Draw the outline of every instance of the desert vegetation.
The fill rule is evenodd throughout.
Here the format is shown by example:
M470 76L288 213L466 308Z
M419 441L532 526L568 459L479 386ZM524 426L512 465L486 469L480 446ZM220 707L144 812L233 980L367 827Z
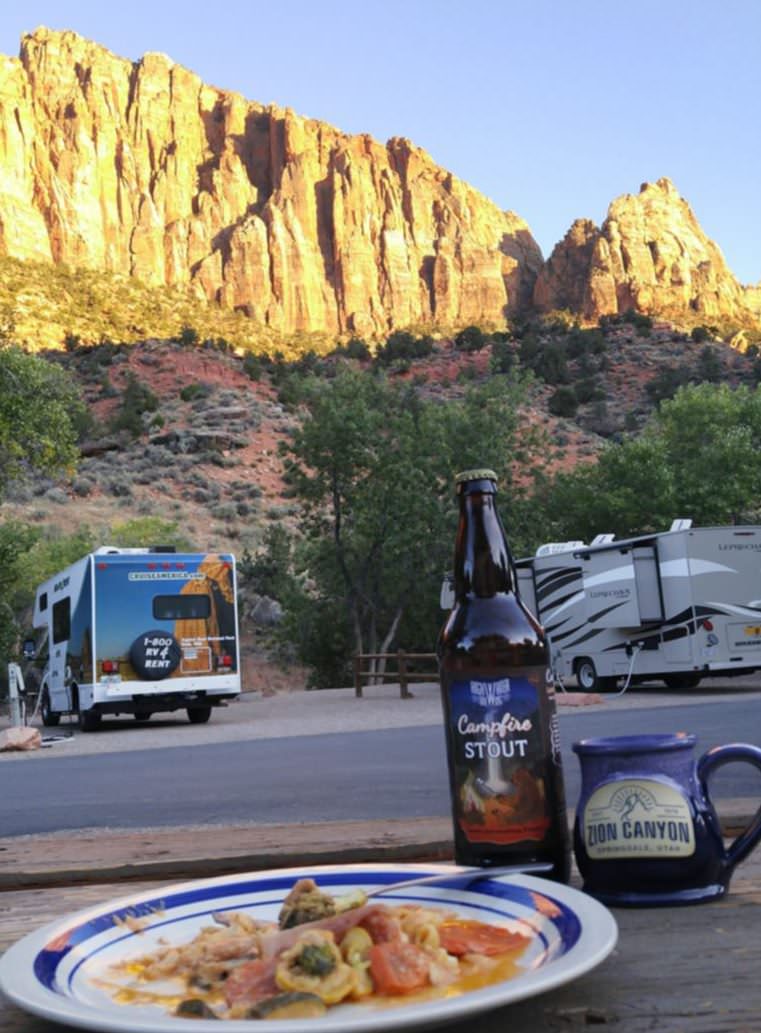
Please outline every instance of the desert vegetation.
M29 355L6 326L0 366L24 388L4 393L0 413L0 450L4 497L0 537L3 577L2 651L7 657L26 630L33 585L97 544L168 544L233 550L240 557L244 636L254 600L274 599L279 620L265 629L247 628L254 648L308 666L313 686L347 684L353 652L392 648L429 651L436 639L440 580L450 563L455 520L452 474L466 465L491 465L500 473L500 508L516 555L527 554L543 541L662 530L676 516L689 516L698 524L761 520L761 360L753 342L743 354L726 346L715 327L687 334L637 315L582 328L562 313L493 330L469 327L449 337L397 330L381 343L354 338L325 347L240 352L217 330L208 337L185 321L171 338L89 343L72 333L62 351Z

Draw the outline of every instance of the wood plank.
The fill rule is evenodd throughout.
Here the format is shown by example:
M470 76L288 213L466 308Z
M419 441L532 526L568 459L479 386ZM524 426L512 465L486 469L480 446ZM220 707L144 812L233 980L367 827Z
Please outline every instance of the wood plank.
M451 817L431 816L414 820L356 821L279 825L206 826L135 831L91 830L45 835L0 838L0 890L78 882L109 882L119 879L188 878L308 864L386 861L448 861L453 855ZM724 834L734 837L748 825L757 801L734 800L721 803L720 812ZM573 811L568 812L569 826L573 821Z

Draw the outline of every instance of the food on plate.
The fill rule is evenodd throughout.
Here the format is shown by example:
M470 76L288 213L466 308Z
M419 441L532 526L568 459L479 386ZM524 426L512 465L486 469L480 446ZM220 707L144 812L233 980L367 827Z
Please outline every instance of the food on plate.
M279 915L278 922L281 930L335 915L363 904L366 898L362 891L358 890L340 897L335 897L320 890L312 879L299 879L284 901Z
M516 963L534 934L529 926L513 921L509 927L462 918L440 906L370 903L360 891L337 898L319 889L312 879L299 879L284 901L277 922L261 922L242 912L214 913L214 925L205 926L187 944L162 943L157 949L114 966L119 984L99 980L120 1003L159 1004L178 1017L208 1019L294 1019L323 1015L334 1006L353 1003L382 1007L458 994L505 980L516 973Z

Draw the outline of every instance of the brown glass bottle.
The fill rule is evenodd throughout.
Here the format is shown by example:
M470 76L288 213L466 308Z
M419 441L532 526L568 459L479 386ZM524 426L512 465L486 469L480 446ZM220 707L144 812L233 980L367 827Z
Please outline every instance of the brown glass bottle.
M455 478L460 505L454 564L455 605L439 636L438 651L454 828L455 859L459 864L483 866L548 862L553 865L548 877L568 882L570 865L570 847L553 685L548 677L547 650L542 628L517 596L513 564L502 523L495 506L496 476L489 470L469 470Z

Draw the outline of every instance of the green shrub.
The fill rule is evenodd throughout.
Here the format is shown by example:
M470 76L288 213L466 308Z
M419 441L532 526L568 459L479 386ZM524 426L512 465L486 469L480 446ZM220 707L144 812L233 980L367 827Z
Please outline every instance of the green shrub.
M535 361L541 350L541 343L537 334L532 331L528 331L521 336L519 348L518 352L521 363L526 366L533 368Z
M490 361L490 371L494 374L509 374L515 369L516 363L516 351L510 340L495 340L492 346Z
M77 496L85 497L91 494L95 485L89 478L77 477L72 484L72 489Z
M261 357L248 352L243 359L243 370L250 379L256 381L260 380L263 373L263 365Z
M554 416L570 418L576 414L578 407L578 400L574 388L570 386L560 386L555 391L548 401L548 409Z
M199 336L197 331L192 327L188 326L184 326L181 331L178 339L180 344L186 347L197 346L199 342Z
M67 494L62 488L54 487L45 492L45 499L59 505L65 504L70 500Z
M229 521L234 520L238 514L236 504L232 502L225 502L217 505L212 509L212 513L215 518L220 520Z
M371 358L371 353L368 344L363 340L356 337L352 337L344 344L337 345L333 350L332 354L338 357L343 357L358 361L365 361Z
M456 379L459 384L469 383L477 379L479 372L478 368L475 365L469 364L464 366L458 371Z
M113 496L120 498L129 498L133 495L131 484L125 480L113 478L108 485L108 488Z
M647 395L655 404L659 404L663 401L673 398L679 388L689 382L690 372L687 366L680 366L676 367L666 367L658 372L647 384L645 388Z
M427 356L433 351L433 339L428 336L418 338L407 331L394 331L387 339L384 345L379 348L375 359L382 365L390 365L400 360L404 361Z
M140 381L130 372L127 378L127 383L123 393L122 402L113 419L111 424L113 431L125 430L137 437L144 432L143 414L157 411L159 403L158 399L151 389Z
M539 352L533 360L532 367L538 376L550 384L558 384L567 382L569 378L566 360L565 349L562 343L558 341L549 341Z
M468 352L476 352L481 350L488 343L489 339L478 326L472 325L460 331L454 338L454 345L457 350Z
M722 378L723 374L723 367L716 349L706 345L701 351L695 370L695 375L698 382L718 383Z
M112 383L107 373L104 373L99 381L100 390L103 397L108 398L117 397L119 394L119 390Z
M583 329L576 327L570 331L567 339L566 346L568 357L572 359L590 355L599 355L607 350L607 342L604 335L600 329Z
M634 327L638 336L650 336L652 328L653 322L652 318L648 315L631 310L624 314L624 320Z
M212 393L212 388L210 384L196 382L191 384L185 385L180 391L180 398L186 402L208 397Z
M154 545L174 545L178 551L195 551L194 543L189 540L184 531L180 530L178 522L154 516L145 516L114 524L109 533L109 543L122 548L139 548Z
M371 356L369 347L365 341L358 338L352 337L347 343L345 347L345 353L348 358L360 361L368 360Z

